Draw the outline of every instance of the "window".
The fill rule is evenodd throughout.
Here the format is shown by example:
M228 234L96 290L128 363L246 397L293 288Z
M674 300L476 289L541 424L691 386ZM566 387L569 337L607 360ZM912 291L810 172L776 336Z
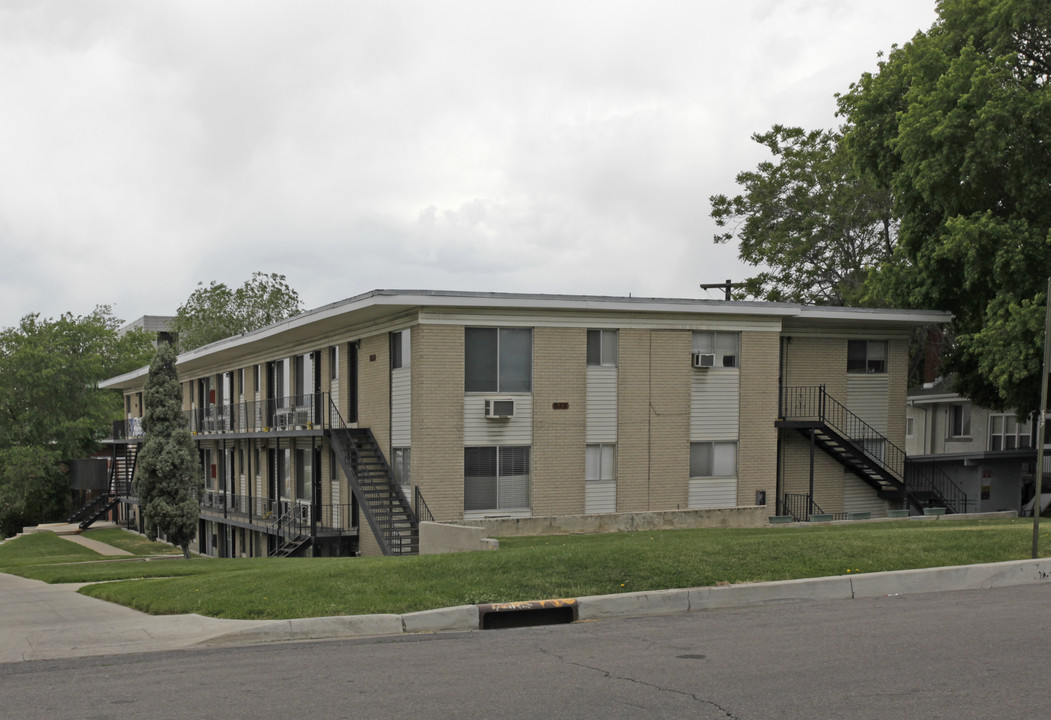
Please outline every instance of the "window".
M914 437L914 417L906 417L906 437Z
M848 345L847 371L853 373L886 373L887 351L887 341L861 340L849 340Z
M465 392L531 392L532 353L532 331L527 329L465 328Z
M990 430L989 449L994 451L1027 448L1031 446L1031 425L1029 421L1022 422L1014 415L990 415Z
M718 441L716 442L696 442L690 444L690 477L736 477L736 465L737 445L736 441Z
M390 353L391 369L396 369L410 366L410 330L390 332Z
M400 486L408 499L408 491L411 485L411 448L394 448L392 451L392 471L394 479L396 485Z
M961 438L970 436L970 404L953 404L947 410L948 420L947 425L949 438Z
M311 492L313 475L312 450L303 448L296 448L296 498L300 501L307 501L311 500Z
M617 330L610 330L588 329L587 334L587 366L617 366L618 344L618 335Z
M615 444L587 444L586 449L586 456L585 479L589 481L607 481L614 480L616 476L615 467Z
M332 346L329 350L329 358L330 380L339 380L339 346Z
M714 355L713 363L709 367L738 367L739 345L740 333L733 332L694 331L692 339L692 352L704 355Z
M464 456L465 479L464 484L464 511L529 509L529 447L467 447Z

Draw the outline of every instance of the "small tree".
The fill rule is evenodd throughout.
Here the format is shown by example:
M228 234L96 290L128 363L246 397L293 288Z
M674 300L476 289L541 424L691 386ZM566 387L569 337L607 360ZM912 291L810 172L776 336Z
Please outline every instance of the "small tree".
M196 535L203 481L193 441L181 407L181 390L175 370L176 352L172 344L161 344L151 365L144 391L145 411L143 426L145 439L137 461L137 470L134 482L143 511L148 537L154 541L161 531L170 543L182 549L186 559L190 558L189 545Z

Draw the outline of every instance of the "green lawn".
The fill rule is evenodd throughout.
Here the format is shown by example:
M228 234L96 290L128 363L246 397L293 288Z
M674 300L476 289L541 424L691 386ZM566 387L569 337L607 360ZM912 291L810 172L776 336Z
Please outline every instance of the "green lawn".
M51 582L121 581L87 586L81 592L157 614L194 612L224 618L283 618L372 613L395 613L472 603L537 599L822 576L1021 559L1031 556L1031 520L931 520L816 526L777 526L749 529L711 529L502 539L500 551L400 558L249 559L171 558L83 563L103 557L48 534L24 537L0 546L0 570Z

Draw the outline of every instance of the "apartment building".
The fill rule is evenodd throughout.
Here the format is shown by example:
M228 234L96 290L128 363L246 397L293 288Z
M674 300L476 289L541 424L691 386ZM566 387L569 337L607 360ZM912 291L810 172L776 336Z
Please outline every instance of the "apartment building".
M759 302L427 291L377 290L313 310L281 323L181 354L177 362L185 411L199 448L205 483L198 540L200 552L223 556L414 553L419 519L465 523L492 519L762 506L772 516L865 512L878 516L890 509L922 506L923 499L907 487L904 451L908 336L914 326L945 323L950 315L942 312L833 308ZM125 393L127 418L114 427L114 498L134 520L138 511L130 481L140 434L145 368L102 383Z

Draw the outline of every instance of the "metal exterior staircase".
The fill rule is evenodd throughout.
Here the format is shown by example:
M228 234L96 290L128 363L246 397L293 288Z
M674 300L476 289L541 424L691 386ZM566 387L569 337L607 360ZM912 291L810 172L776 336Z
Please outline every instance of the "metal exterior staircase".
M340 416L337 426L329 431L330 439L336 458L347 478L360 507L384 555L414 555L419 553L419 522L401 488L394 482L392 472L375 438L368 428L348 429ZM338 412L333 405L333 416L338 418Z
M68 517L66 523L79 523L80 530L86 530L95 522L103 517L119 503L121 499L130 495L137 460L138 444L130 443L122 446L124 452L118 453L116 445L111 460L109 481L106 489L94 496L91 500Z
M822 386L782 387L778 427L795 429L808 439L812 437L815 445L872 487L882 499L904 499L920 513L924 507L935 505L945 507L948 512L964 512L967 506L967 495L937 466L911 463L901 449L826 392Z

